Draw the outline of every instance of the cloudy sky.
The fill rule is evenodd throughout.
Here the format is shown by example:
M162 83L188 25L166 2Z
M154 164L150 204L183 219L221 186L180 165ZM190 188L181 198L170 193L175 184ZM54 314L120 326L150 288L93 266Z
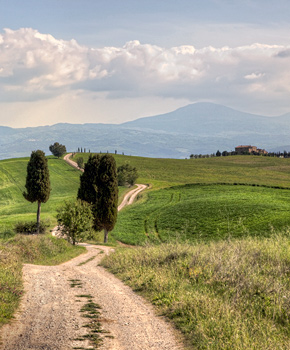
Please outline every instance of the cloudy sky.
M223 104L244 111L271 116L290 112L290 0L121 0L0 0L0 125L20 127L54 124L59 122L82 123L100 122L105 123L119 123L141 117L167 112L190 103L205 101Z

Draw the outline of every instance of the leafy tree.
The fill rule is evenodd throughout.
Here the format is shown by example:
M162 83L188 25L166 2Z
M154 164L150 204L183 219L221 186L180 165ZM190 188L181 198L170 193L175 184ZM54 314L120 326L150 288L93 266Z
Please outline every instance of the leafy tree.
M66 147L64 145L60 144L57 142L53 143L55 144L49 146L49 149L51 153L55 156L59 158L60 157L66 153Z
M98 184L97 199L96 204L94 207L94 225L97 230L104 230L104 243L108 242L108 234L114 227L117 220L118 200L118 189L117 172L115 159L110 155L105 155L101 157L99 166L98 171Z
M130 186L134 185L138 177L138 173L136 168L131 166L130 164L126 163L126 164L119 166L117 170L118 181L118 185L121 186L125 186L123 185L129 184Z
M86 202L79 200L74 201L76 202L65 202L64 206L58 209L57 211L58 229L61 233L65 237L75 245L75 243L80 241L86 237L88 233L92 228L93 221L93 217L90 205Z
M98 172L100 160L100 156L98 155L90 155L88 160L86 164L85 165L83 174L80 177L80 186L78 192L77 198L85 201L91 204L95 205L96 201L97 201L98 185Z
M216 156L219 157L221 156L221 152L219 150L216 152Z
M26 186L26 192L22 192L25 199L31 202L38 202L37 217L37 233L39 233L40 219L41 203L46 203L49 198L51 189L50 185L49 172L47 161L44 151L38 150L32 152L30 159L27 165L27 174L25 188Z
M83 157L79 157L77 160L77 163L78 167L82 169L84 165L84 161Z

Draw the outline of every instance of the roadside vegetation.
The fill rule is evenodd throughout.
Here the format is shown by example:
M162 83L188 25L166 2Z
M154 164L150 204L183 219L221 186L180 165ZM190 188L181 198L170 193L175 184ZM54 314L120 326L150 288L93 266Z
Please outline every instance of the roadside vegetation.
M226 240L207 244L201 243L196 245L176 242L157 246L140 247L135 249L121 248L115 253L105 258L103 265L108 268L136 291L140 293L156 305L160 312L172 320L176 326L184 334L190 349L237 349L241 350L254 349L289 349L290 329L290 292L289 267L290 263L289 230L281 234L274 234L270 237L261 239L254 237L249 237L237 240Z

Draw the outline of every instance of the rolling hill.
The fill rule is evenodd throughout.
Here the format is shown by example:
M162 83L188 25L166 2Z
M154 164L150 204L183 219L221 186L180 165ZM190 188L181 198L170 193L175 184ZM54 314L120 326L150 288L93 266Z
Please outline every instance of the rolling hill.
M7 127L0 127L0 159L25 156L29 156L32 150L41 149L48 153L49 145L56 141L66 145L68 151L74 151L81 147L97 152L115 152L148 157L171 158L187 158L191 153L198 154L214 153L218 149L231 151L239 144L250 144L269 150L290 150L289 144L290 124L290 114L277 117L266 117L237 111L227 107L210 103L195 103L166 114L143 118L121 124L72 124L62 123L50 126L44 126L32 128L23 128L15 129Z

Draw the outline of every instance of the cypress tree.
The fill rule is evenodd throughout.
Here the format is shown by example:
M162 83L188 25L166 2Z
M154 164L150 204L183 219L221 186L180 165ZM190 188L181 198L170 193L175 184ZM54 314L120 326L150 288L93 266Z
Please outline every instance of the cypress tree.
M94 218L94 229L99 231L104 229L104 242L106 243L108 239L108 233L113 229L117 219L118 197L118 185L115 159L110 155L106 155L100 156L98 155L90 156L85 166L84 171L80 178L80 187L78 191L78 198L91 204Z
M37 233L39 233L41 203L46 203L49 198L51 189L50 184L48 164L47 159L44 152L40 150L32 151L30 159L27 165L27 173L26 182L25 186L27 191L23 193L24 198L29 201L38 203L37 216Z
M94 208L94 212L95 228L98 230L104 230L104 242L106 243L108 240L108 234L114 227L117 220L118 200L118 186L116 164L115 159L110 155L105 155L101 157L99 166L98 171L98 185L97 200Z
M85 201L93 205L95 205L95 204L97 200L98 186L98 172L100 160L100 156L98 155L90 155L88 160L86 164L85 165L83 174L80 177L80 186L78 192L77 198Z

